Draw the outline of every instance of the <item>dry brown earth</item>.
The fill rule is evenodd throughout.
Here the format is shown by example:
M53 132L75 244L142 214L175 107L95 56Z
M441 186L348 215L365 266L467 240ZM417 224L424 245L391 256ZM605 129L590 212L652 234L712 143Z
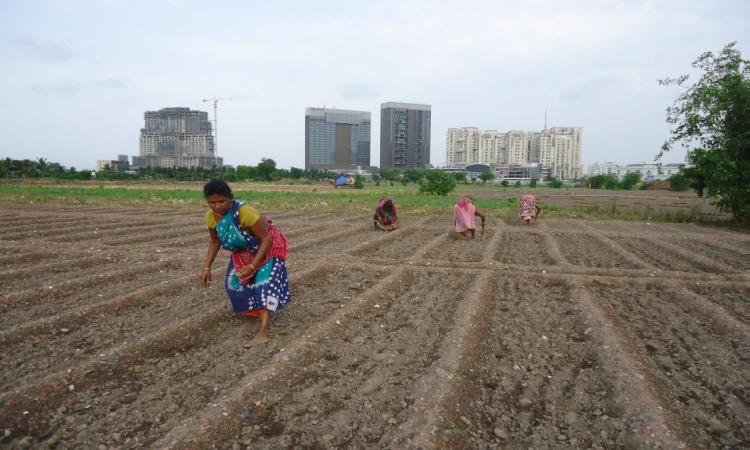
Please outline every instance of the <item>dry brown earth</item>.
M271 216L288 234L292 250L289 263L294 302L274 318L270 344L250 351L241 346L249 337L231 312L220 282L227 254L214 266L215 283L206 290L196 282L206 250L201 210L0 205L0 446L9 448L110 449L161 448L598 448L733 449L750 447L750 307L750 234L691 225L548 219L529 227L490 218L486 232L473 240L451 238L448 217L404 218L402 229L388 234L373 231L366 215L341 217L283 212Z

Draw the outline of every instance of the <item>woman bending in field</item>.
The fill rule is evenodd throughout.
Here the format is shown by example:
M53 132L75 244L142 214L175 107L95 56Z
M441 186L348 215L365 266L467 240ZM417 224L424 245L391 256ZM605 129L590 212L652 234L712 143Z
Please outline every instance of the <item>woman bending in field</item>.
M375 230L380 229L386 231L391 231L397 229L399 226L399 222L397 208L395 200L391 197L383 196L379 201L375 209L374 218L373 217Z
M518 213L519 221L526 222L526 224L530 224L530 223L533 218L535 222L541 211L541 207L537 205L535 196L531 194L522 194L519 200L519 209Z
M260 329L252 340L244 345L248 348L268 341L269 315L287 305L291 300L285 261L288 254L288 242L282 231L257 210L242 201L234 200L230 187L224 181L211 181L204 186L204 195L210 209L205 213L205 221L210 237L208 251L201 277L204 286L208 286L211 279L211 266L221 247L230 251L231 255L225 277L225 287L235 313L246 318L260 317Z
M472 239L475 237L475 231L476 227L475 222L475 216L479 216L481 219L482 230L484 230L486 219L485 215L477 209L473 203L467 197L460 197L458 202L453 206L454 224L456 233L461 236L467 236L471 235Z

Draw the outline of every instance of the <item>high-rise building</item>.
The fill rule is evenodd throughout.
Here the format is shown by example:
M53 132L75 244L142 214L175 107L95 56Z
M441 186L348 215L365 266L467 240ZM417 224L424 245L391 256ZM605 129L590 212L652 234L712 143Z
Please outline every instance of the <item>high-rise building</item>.
M551 169L552 176L561 180L569 180L582 178L583 174L581 159L581 149L582 129L578 127L554 127L550 129L546 129L535 135L531 145L531 153L538 156L537 162Z
M555 127L537 132L511 131L502 134L494 130L481 131L473 126L463 128L448 128L446 135L446 165L452 166L472 164L501 165L518 165L539 164L548 169L551 176L563 180L578 179L583 175L581 161L582 128L578 127Z
M371 112L310 107L305 110L305 169L351 169L357 166L370 166L371 117Z
M430 164L431 109L429 105L406 103L389 102L381 104L380 162L381 167L386 167L403 169L424 168Z
M164 108L158 111L145 111L145 128L141 128L140 143L140 155L133 157L133 167L202 167L207 168L222 166L222 159L215 156L214 138L207 112L191 110L189 108L176 107L172 108Z

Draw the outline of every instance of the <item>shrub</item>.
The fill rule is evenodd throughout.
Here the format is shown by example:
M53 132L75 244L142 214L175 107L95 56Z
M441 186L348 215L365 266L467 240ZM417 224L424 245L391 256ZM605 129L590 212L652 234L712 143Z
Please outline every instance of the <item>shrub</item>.
M420 184L420 192L433 195L446 195L455 189L456 183L455 179L449 175L439 170L430 170L425 172L426 183Z

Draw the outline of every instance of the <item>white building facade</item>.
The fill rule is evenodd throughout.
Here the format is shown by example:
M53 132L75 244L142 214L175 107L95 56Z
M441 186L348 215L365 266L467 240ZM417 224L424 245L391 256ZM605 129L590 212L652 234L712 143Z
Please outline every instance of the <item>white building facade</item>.
M596 162L588 167L588 175L592 176L612 174L621 179L628 173L635 172L641 173L643 182L650 182L660 180L665 180L678 173L685 167L685 163L671 163L665 164L644 162L632 164L624 165L612 162L600 163Z
M527 132L515 130L504 133L493 130L481 131L474 127L448 128L446 135L446 166L469 164L506 165L522 165L539 164L549 169L551 176L561 180L571 180L580 178L583 174L581 162L582 132L581 127L555 127L537 132Z

